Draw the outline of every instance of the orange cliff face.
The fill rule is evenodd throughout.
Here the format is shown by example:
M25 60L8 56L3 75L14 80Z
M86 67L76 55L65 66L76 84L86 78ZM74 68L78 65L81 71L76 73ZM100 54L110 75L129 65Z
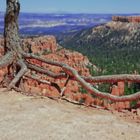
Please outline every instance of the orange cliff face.
M140 16L113 16L112 19L112 21L118 22L122 22L135 23L140 23Z
M79 73L80 74L85 76L89 76L89 69L86 67L89 63L90 65L88 58L77 52L72 52L63 48L58 45L54 36L44 36L40 37L31 37L23 39L22 38L22 43L24 47L25 51L31 50L33 53L39 55L44 58L62 62L67 64L76 69ZM31 79L26 79L28 80L24 80L24 84L26 91L45 96L59 96L60 94L54 87L42 84L39 83ZM29 61L33 64L35 64L39 66L41 66L53 72L57 73L61 73L62 71L62 69L58 67L45 64L41 62L34 59L30 59L32 60L27 60ZM68 94L65 96L71 96L71 94L79 92L79 87L80 87L78 83L74 81L69 81L65 94ZM57 83L61 88L63 88L66 81L66 79L56 79L46 76L38 74L42 77L40 78L53 82ZM1 57L3 54L3 39L0 39L0 51ZM3 75L5 75L7 71L5 71L1 70L0 73L1 80L3 79ZM31 74L33 74L36 72L32 71Z
M33 52L35 53L39 53L40 54L44 52L46 52L46 54L48 50L48 53L51 52L55 52L57 49L57 45L56 40L54 36L42 36L40 37L33 37L27 38L22 40L22 42L25 47L25 48L30 47L31 47Z

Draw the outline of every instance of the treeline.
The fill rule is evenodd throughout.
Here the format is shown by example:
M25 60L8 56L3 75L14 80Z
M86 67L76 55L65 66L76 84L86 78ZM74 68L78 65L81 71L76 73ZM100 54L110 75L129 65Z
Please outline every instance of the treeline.
M113 47L109 46L105 47L96 47L88 45L89 46L84 46L76 47L72 46L68 48L74 50L75 50L80 52L87 56L89 56L88 57L90 61L91 62L99 68L99 71L93 71L95 70L91 68L91 72L93 75L118 74L123 74L125 73L132 74L137 72L140 73L140 47L135 46L129 47L119 47L115 46Z

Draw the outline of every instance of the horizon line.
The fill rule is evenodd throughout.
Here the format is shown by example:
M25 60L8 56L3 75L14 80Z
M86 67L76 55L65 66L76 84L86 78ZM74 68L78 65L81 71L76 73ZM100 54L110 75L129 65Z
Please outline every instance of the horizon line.
M57 12L36 12L26 11L22 11L19 13L23 13L27 14L25 13L29 14L27 13L31 14L29 13L34 14L111 14L109 15L118 14L136 14L136 15L140 14L140 13L136 12L129 12L123 13L125 12L120 13L122 12L116 13L118 12L114 13L116 12L113 13L109 12L102 13L104 12L64 12L66 11L62 12L61 11L59 12L55 11ZM0 13L5 13L5 11L0 11Z

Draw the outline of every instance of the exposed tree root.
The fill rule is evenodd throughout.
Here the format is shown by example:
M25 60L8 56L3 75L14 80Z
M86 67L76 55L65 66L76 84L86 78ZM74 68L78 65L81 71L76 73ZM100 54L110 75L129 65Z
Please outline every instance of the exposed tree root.
M136 75L126 74L119 74L117 75L108 75L102 76L88 77L82 77L84 80L90 83L112 83L121 81L128 82L128 81L132 82L130 81L140 83L140 75Z
M63 78L67 78L67 75L64 73L57 74L48 70L45 69L38 66L37 66L27 63L27 67L30 69L38 72L46 75L53 78L58 79Z
M63 97L64 95L64 93L66 89L66 87L70 79L70 76L68 76L66 80L65 84L62 90L61 91L60 95Z
M81 86L83 87L90 93L97 96L98 97L108 99L112 101L119 102L127 101L131 101L140 99L140 92L138 92L134 94L131 95L117 96L112 95L109 93L102 92L94 88L90 83L107 82L127 81L129 81L140 82L140 76L138 75L127 75L129 74L119 75L102 76L92 77L84 77L80 76L76 70L66 64L59 62L44 59L32 54L28 54L24 53L24 57L27 58L36 59L47 64L49 64L55 66L61 67L64 72L65 73L62 73L56 74L50 71L35 65L29 64L29 62L25 63L24 62L23 60L19 60L17 64L21 67L20 71L19 71L10 84L9 83L8 89L14 88L18 82L23 76L26 72L27 72L28 68L33 70L47 75L53 78L58 78L58 79L62 78L66 78L67 74L69 76L63 89L61 90L59 86L55 83L52 83L44 80L40 80L40 78L33 76L26 75L26 76L43 83L48 84L55 87L59 92L62 95L62 97L65 90L67 84L70 79L78 81ZM8 54L2 59L6 60L2 62L10 62L8 57L8 61L6 58L10 55ZM9 63L4 63L7 64Z
M14 58L14 56L12 52L8 52L8 54L7 52L5 56L4 54L4 56L0 58L1 59L0 62L0 68L1 68L5 67L9 65L13 62Z
M111 101L120 102L127 101L131 101L140 99L140 92L135 93L135 94L130 95L118 96L120 97L112 95L109 93L101 92L93 87L92 85L88 83L80 76L79 75L76 70L68 66L63 66L63 70L67 73L71 73L72 76L73 74L73 76L81 85L82 86L90 93L97 96L98 97L99 97L111 100Z
M22 54L25 58L29 58L38 60L47 64L53 65L54 66L63 67L65 64L66 66L66 64L59 62L58 62L51 60L45 59L38 56L30 53L26 53L22 52Z
M93 107L99 109L105 109L105 108L97 105L93 105L93 104L87 106L85 103L81 103L77 101L74 101L65 97L62 97L61 99L76 105L83 105L89 107Z
M121 81L139 81L139 75L123 75L107 76L93 77L81 77L75 69L71 67L66 64L59 62L48 60L41 58L32 54L24 54L24 57L34 59L36 59L42 62L52 65L57 66L62 68L65 73L74 79L79 82L79 84L83 87L90 93L97 96L98 97L108 99L112 101L119 102L127 101L131 101L140 99L140 92L138 92L134 94L130 95L118 96L112 95L109 93L102 92L96 89L89 83L88 84L89 80L91 82L111 82L112 79L112 82ZM38 71L44 70L42 69L36 69L38 68L34 66L34 70ZM55 77L53 73L50 74L50 76ZM33 68L33 65L32 67L28 65L31 68ZM45 71L44 72L45 74ZM48 71L47 72L48 74ZM113 80L114 79L116 80Z
M17 64L18 65L19 65L21 69L20 70L11 82L8 86L8 90L9 90L15 87L16 85L22 77L27 71L28 70L26 65L23 60L19 60Z
M119 74L117 75L111 75L97 76L93 77L91 76L89 77L81 76L84 80L90 83L111 83L115 82L124 81L129 82L127 81L138 82L139 84L140 80L140 75L124 74ZM45 63L55 66L61 67L62 68L66 66L68 66L68 65L63 63L50 60L47 60L43 58L37 56L33 54L25 53L23 54L25 58L29 58L38 60ZM66 77L65 73L57 74L54 73L49 71L46 71L46 75L47 73L49 76L49 72L50 74L50 76L55 78L59 77L57 78L66 78ZM37 67L33 65L32 67L29 63L29 67L35 70L37 69ZM38 71L42 73L43 73L43 68L42 70L38 68ZM44 73L45 75L45 70L44 69Z

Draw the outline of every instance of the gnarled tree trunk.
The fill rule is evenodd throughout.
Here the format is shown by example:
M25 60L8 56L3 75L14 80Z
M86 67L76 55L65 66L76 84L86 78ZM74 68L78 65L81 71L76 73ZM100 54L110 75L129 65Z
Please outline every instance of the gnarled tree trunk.
M5 22L4 35L5 43L4 45L6 54L9 50L11 53L11 50L14 54L17 53L16 55L20 54L18 52L20 48L20 40L19 35L18 18L20 9L20 5L18 0L7 0L7 7L5 17Z
M4 59L3 62L5 65L8 65L8 75L9 75L14 78L10 84L9 84L8 88L10 89L14 86L16 85L16 84L26 71L27 69L22 58L22 50L20 42L19 34L18 19L19 14L20 10L20 4L18 0L7 0L6 5L7 3L7 6L5 16L4 36L4 44L5 56L2 58ZM19 71L18 72L18 67L16 66L19 66L23 69ZM15 77L13 76L16 75ZM24 70L23 68L24 66Z

